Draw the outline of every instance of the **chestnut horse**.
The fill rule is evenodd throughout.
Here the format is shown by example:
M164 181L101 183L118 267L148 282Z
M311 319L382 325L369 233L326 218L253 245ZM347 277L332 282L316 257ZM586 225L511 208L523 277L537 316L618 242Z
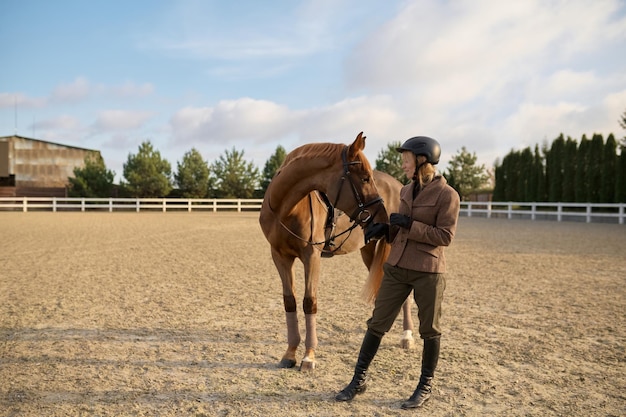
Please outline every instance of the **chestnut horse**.
M271 246L272 257L281 279L283 288L283 298L286 315L288 347L279 364L283 369L296 366L296 352L301 340L298 322L293 270L295 259L300 259L304 266L305 280L303 306L306 326L305 343L305 353L300 369L309 370L315 368L315 352L318 342L316 332L317 294L321 257L345 254L361 249L362 259L370 271L364 291L365 296L370 302L375 296L383 276L382 266L389 254L389 244L384 240L364 242L363 228L372 223L388 223L388 212L397 211L401 184L390 175L372 170L364 154L365 138L361 132L351 145L327 143L316 143L304 145L290 152L272 180L265 193L259 220L264 234ZM413 325L410 314L410 302L406 301L404 311L405 337L402 342L405 347L411 347Z

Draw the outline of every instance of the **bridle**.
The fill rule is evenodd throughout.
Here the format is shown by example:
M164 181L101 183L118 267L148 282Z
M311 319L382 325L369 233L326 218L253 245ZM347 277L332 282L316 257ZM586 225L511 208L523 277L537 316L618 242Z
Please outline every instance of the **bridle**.
M372 214L367 208L375 204L383 201L382 197L378 196L378 197L366 203L363 202L358 190L353 181L349 167L356 164L361 164L361 161L347 161L347 156L348 146L345 146L342 152L342 158L344 174L341 178L341 182L339 187L334 206L338 203L343 186L343 182L347 179L349 180L354 197L358 205L357 211L349 216L352 222L358 225L358 222L366 225L371 222L371 221L378 210Z
M328 216L326 222L326 230L331 229L331 234L325 241L316 242L303 238L291 230L281 221L280 222L282 227L295 237L313 246L324 245L324 248L320 250L327 256L331 256L342 247L349 237L351 233L357 226L361 225L365 227L371 222L380 209L383 204L383 198L379 196L368 202L364 202L355 184L350 171L350 166L363 163L360 161L348 161L347 158L348 145L342 151L343 174L340 180L340 184L333 205L326 195L320 192L323 201L326 205L328 210ZM352 223L349 228L337 234L331 235L335 225L334 218L335 207L339 201L343 189L343 185L346 179L349 181L353 195L357 203L357 208L354 213L348 215ZM348 233L348 235L336 248L334 244L334 239ZM380 205L373 214L368 208L380 202ZM311 222L311 228L314 228L313 222ZM327 249L333 247L335 249ZM313 212L311 214L313 219Z

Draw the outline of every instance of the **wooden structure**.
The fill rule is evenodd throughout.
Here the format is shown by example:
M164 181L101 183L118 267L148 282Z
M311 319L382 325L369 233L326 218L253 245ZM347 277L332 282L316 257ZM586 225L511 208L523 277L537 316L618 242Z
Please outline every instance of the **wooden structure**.
M101 155L99 151L64 145L46 141L14 135L10 136L0 137L0 196L11 197L31 197L35 196L48 197L67 197L68 177L73 177L74 168L84 166L85 157L91 154Z

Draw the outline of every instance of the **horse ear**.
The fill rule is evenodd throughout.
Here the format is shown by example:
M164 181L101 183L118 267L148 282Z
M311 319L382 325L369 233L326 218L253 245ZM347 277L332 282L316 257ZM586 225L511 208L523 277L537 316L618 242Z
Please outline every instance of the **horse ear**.
M363 132L360 132L357 136L355 140L349 147L349 156L352 158L356 156L358 152L362 151L364 149L366 136L363 135Z

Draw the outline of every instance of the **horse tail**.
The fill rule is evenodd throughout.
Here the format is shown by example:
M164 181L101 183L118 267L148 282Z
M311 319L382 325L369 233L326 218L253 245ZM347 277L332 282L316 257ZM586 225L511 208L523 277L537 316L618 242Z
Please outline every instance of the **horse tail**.
M377 241L373 260L369 268L369 273L368 278L362 292L362 297L370 304L374 302L378 293L382 280L384 274L383 270L383 266L386 261L390 251L391 245L386 240L382 240Z

